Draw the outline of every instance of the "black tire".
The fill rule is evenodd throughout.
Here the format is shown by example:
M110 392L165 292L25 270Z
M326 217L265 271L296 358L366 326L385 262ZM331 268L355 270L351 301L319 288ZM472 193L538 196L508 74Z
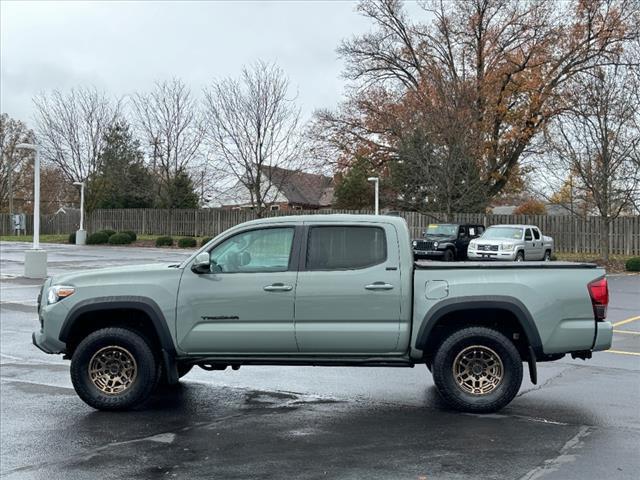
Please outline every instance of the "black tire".
M488 413L497 411L509 403L517 394L522 382L523 373L522 360L517 349L509 339L499 332L485 327L468 327L455 332L445 339L436 352L432 367L434 382L439 393L445 402L454 409L466 412L481 413ZM469 352L484 351L496 354L502 364L502 373L501 380L486 393L471 393L459 384L454 375L454 363L466 348ZM478 350L470 349L477 346L482 347Z
M157 383L157 362L150 347L141 335L128 329L115 327L97 330L86 337L78 346L73 354L70 369L71 379L76 392L85 403L96 409L113 411L130 409L143 403L149 398ZM114 350L117 358L124 358L124 360L116 360L114 368L124 365L132 365L125 360L132 358L135 362L133 369L128 369L132 382L120 391L107 393L98 387L91 378L89 371L93 361L99 361L100 357L96 355L101 351L113 355ZM109 366L109 360L101 362Z
M544 254L543 261L551 261L551 252L550 250L546 250Z
M525 261L525 258L524 253L522 250L517 252L515 260L516 262L520 262Z
M443 261L450 262L454 261L455 259L455 254L453 250L449 248L445 250L443 257Z

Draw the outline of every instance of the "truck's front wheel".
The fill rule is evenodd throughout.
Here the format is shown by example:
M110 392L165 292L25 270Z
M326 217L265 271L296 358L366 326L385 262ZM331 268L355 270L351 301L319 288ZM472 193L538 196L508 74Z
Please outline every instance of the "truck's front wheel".
M89 334L78 346L73 354L70 369L72 383L77 393L84 402L98 410L125 410L142 403L151 395L157 380L157 367L155 358L148 344L138 333L122 328L105 328Z
M444 340L438 349L433 362L432 371L435 384L442 398L453 408L466 412L485 413L497 411L509 403L516 396L522 381L523 371L521 358L513 343L505 336L499 332L485 327L470 327L456 331Z

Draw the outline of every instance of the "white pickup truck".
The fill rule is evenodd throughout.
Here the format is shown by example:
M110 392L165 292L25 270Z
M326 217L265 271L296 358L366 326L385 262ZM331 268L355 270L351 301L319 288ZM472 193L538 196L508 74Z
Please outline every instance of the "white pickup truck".
M472 240L469 244L467 255L469 259L478 260L489 259L511 261L539 260L550 261L553 254L554 244L552 237L542 235L538 227L531 225L495 225L488 228L479 238Z

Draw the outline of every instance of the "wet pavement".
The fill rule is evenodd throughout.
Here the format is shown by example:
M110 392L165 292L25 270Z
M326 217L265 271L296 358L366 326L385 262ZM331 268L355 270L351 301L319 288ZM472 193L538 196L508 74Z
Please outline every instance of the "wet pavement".
M533 479L636 478L640 467L640 319L624 322L640 315L640 276L611 276L609 318L617 323L612 352L596 353L591 361L568 360L539 364L539 385L525 381L515 401L496 415L471 415L450 411L439 399L426 368L243 367L238 371L206 372L196 368L184 378L179 388L160 390L143 410L121 413L94 412L76 396L69 381L68 362L33 348L30 337L37 324L35 301L40 282L21 278L24 245L4 242L0 244L0 477L9 479L180 478L359 478L458 479L485 478ZM102 266L181 261L190 251L146 248L48 245L50 274Z

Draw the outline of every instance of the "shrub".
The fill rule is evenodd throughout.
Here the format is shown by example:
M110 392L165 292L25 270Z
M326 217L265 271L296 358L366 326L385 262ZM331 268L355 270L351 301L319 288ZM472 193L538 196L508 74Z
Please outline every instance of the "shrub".
M68 239L68 243L71 244L75 244L76 242L76 233L75 231L71 233L70 232Z
M121 233L127 234L131 239L131 242L135 242L137 239L137 235L134 231L128 230Z
M640 272L640 257L632 257L627 260L625 264L625 268L627 271L636 272Z
M86 243L89 245L104 244L108 243L109 239L109 238L108 234L103 231L102 231L91 234L87 238Z
M99 232L105 233L109 238L117 232L114 230L108 229L104 229Z
M202 238L200 245L203 246L210 241L213 237L206 237Z
M197 246L197 241L195 238L191 237L183 237L178 240L178 246L181 248L193 248Z
M156 247L169 246L173 246L174 242L173 238L170 236L162 236L157 238L155 243Z
M122 232L123 233L116 233L110 236L108 240L108 243L114 245L119 245L130 244L132 241L131 237L126 233Z

